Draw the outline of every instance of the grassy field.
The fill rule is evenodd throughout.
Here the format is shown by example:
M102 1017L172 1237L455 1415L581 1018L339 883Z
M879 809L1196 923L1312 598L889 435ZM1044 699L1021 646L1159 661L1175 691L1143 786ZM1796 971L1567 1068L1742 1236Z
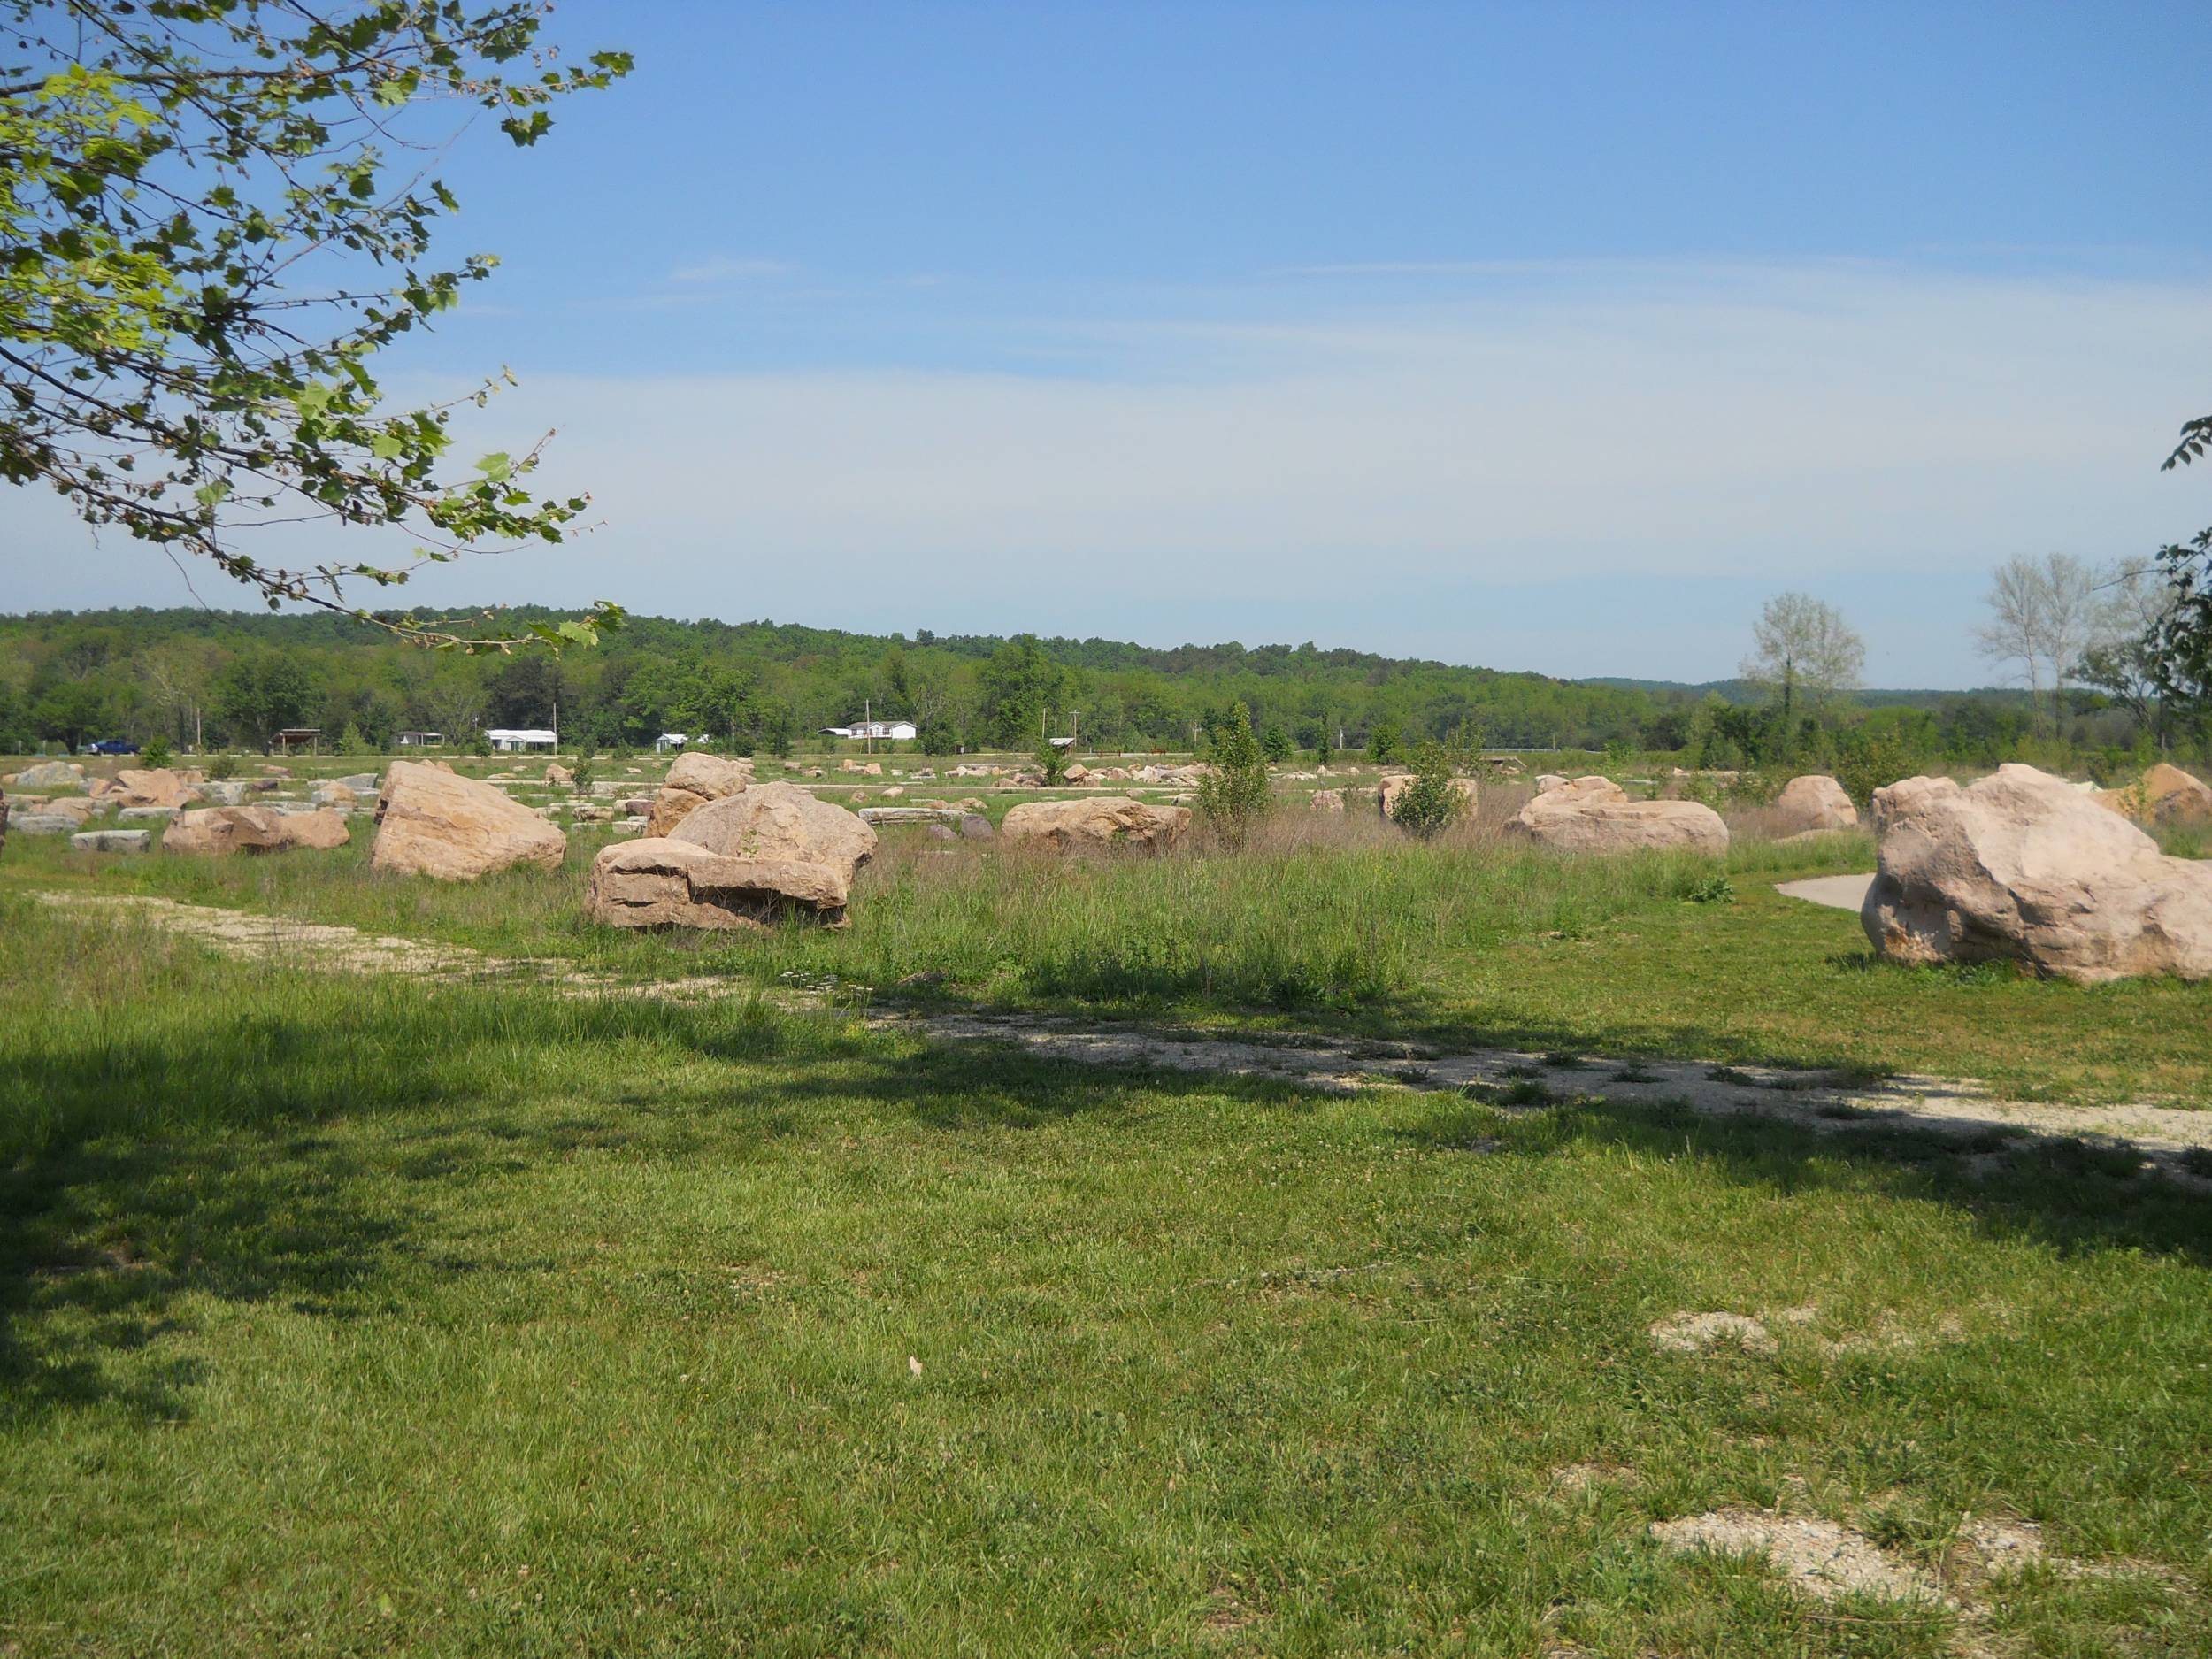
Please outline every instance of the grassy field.
M1268 1085L1037 1065L984 1048L930 1049L825 1016L257 971L126 926L70 921L0 894L0 1169L6 1333L0 1356L0 1645L19 1653L819 1654L2199 1655L2212 1647L2209 1217L2201 1198L2063 1147L1986 1171L1924 1145L1618 1111L1593 1098L1521 1117L1408 1091L1312 1098ZM1809 1600L1745 1562L1663 1551L1651 1522L1767 1504L1855 1528L1953 1601ZM2087 1562L1984 1583L1960 1567L1959 1538L1990 1516L2042 1523L2050 1549ZM1767 1313L1776 1346L1671 1352L1646 1331L1683 1311Z
M833 983L842 996L1404 1037L1445 1047L1502 1046L1971 1076L2021 1096L2096 1102L2140 1098L2201 1105L2212 1071L2212 988L2151 981L2086 989L1993 969L1909 970L1874 961L1855 917L1777 896L1778 879L1871 868L1871 842L1855 834L1790 845L1740 835L1717 890L1710 862L1688 856L1563 860L1502 841L1494 827L1513 797L1489 791L1481 822L1425 846L1367 817L1327 821L1293 809L1245 855L1202 849L1166 858L1068 861L892 832L856 886L849 930L689 937L628 935L589 925L580 913L584 876L606 832L573 830L565 866L457 886L380 877L365 869L365 823L348 850L255 860L100 856L71 852L64 838L17 838L0 864L0 890L37 887L142 893L465 944L505 957L562 958L641 979L705 972L761 985Z

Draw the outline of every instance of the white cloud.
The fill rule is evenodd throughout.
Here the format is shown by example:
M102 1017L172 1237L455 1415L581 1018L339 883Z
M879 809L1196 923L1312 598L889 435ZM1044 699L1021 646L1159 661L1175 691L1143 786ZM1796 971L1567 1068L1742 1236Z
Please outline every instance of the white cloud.
M1891 681L1973 679L1958 610L1992 564L2016 550L2131 555L2212 519L2212 492L2155 470L2172 428L2208 407L2212 310L2199 287L2129 282L1997 280L1867 265L1532 267L1484 280L1466 295L1285 313L1280 288L1188 318L1010 324L987 348L1087 365L1085 373L846 367L750 374L573 378L519 363L525 386L485 416L484 449L558 426L548 483L592 488L607 527L572 546L433 581L572 602L605 595L640 609L843 624L1133 633L1145 639L1299 637L1578 672L1726 673L1758 594L1787 586L1844 594ZM1548 639L1572 633L1582 595L1590 599L1587 649L1532 664L1522 637L1540 609Z

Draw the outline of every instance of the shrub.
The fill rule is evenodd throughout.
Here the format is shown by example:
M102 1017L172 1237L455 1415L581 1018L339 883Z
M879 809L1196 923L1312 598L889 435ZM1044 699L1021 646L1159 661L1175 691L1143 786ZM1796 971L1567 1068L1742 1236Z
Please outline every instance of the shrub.
M1271 725L1261 740L1262 749L1269 761L1279 764L1289 762L1295 754L1295 749L1289 733L1280 725Z
M141 753L144 764L150 768L166 768L172 764L173 753L171 744L165 736L157 734L147 741Z
M1240 702L1217 736L1210 759L1212 769L1201 782L1197 795L1198 813L1232 846L1242 848L1254 827L1265 817L1271 804L1266 755L1253 733L1247 706Z
M594 762L588 757L579 759L572 770L572 787L574 792L580 795L588 792L595 776Z
M1041 741L1033 757L1048 787L1056 787L1062 783L1070 760L1069 749L1054 745L1048 741Z
M1366 759L1379 764L1391 763L1399 759L1402 752L1401 729L1394 718L1379 721L1371 729L1366 749Z
M957 744L957 735L950 722L941 716L933 715L924 719L918 728L916 745L921 754L933 757L945 756L954 753Z
M1453 787L1453 770L1448 751L1440 744L1430 740L1418 746L1413 754L1414 780L1398 797L1391 817L1400 826L1425 839L1432 837L1458 819L1465 812L1465 796Z
M341 733L335 746L335 753L343 756L358 756L371 754L372 749L356 724L349 722Z
M234 777L239 769L238 760L234 755L224 753L212 757L205 769L210 779L218 781L226 780Z

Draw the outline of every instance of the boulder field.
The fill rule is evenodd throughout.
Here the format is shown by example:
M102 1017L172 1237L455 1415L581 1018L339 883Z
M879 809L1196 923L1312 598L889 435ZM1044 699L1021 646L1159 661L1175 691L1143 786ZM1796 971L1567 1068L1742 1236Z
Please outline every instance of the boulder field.
M2016 763L1963 787L1949 778L1915 777L1878 790L1872 799L1879 868L1861 914L1865 933L1884 957L1905 963L2016 961L2045 974L2087 984L2164 973L2192 980L2212 977L2212 864L2165 856L2145 832L2062 780Z

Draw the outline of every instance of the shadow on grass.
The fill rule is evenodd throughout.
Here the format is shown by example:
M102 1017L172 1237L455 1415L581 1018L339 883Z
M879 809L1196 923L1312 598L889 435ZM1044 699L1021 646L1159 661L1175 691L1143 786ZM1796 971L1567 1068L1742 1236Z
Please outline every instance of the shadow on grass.
M0 1037L0 1423L96 1406L157 1421L184 1417L202 1371L187 1349L196 1310L210 1302L262 1305L332 1322L395 1311L451 1275L530 1276L558 1264L519 1256L487 1210L501 1182L589 1148L661 1159L745 1160L859 1103L928 1133L1026 1130L1087 1116L1133 1147L1182 1101L1241 1103L1273 1123L1320 1110L1322 1097L1282 1080L1057 1062L984 1044L911 1046L843 1025L727 1003L686 1009L628 998L584 1002L472 987L433 992L319 979L306 991L274 990L257 1005L96 1038L29 1025ZM1885 1194L1958 1205L1994 1234L2031 1233L2073 1251L2115 1248L2212 1261L2212 1204L2092 1148L2028 1147L1985 1169L1933 1138L1870 1129L1824 1136L1799 1127L1585 1101L1520 1116L1510 1149L1529 1151L1528 1125L1671 1156L1687 1148L1731 1179L1788 1193L1873 1174ZM1490 1153L1490 1133L1463 1103L1438 1101L1433 1122L1406 1133L1438 1156Z

